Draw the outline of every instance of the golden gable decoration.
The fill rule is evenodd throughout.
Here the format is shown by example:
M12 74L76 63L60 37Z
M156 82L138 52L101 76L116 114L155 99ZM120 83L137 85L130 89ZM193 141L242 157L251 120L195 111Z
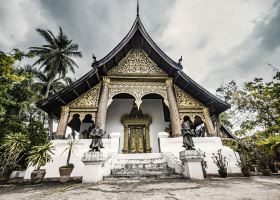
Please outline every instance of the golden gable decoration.
M108 74L111 75L124 75L122 74L129 75L165 75L166 77L166 73L155 64L142 49L138 48L133 48L135 49L130 50L126 56L119 62L117 66L111 69Z
M176 86L175 87L175 91L177 99L178 107L181 108L188 108L192 107L190 108L197 107L203 107L203 105L196 100L192 98L192 97Z
M70 108L89 108L98 107L98 103L100 87L100 82L99 84L95 86L87 92L81 96L71 102L69 105Z

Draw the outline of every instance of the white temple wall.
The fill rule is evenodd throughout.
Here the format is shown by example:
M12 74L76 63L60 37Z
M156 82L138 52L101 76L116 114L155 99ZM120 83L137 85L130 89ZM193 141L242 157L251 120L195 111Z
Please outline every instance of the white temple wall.
M193 140L195 148L200 151L205 153L206 157L207 164L208 166L206 170L208 174L218 174L218 169L212 159L213 153L217 154L217 152L220 148L222 151L222 155L226 157L228 164L227 171L232 174L237 173L241 173L240 169L237 165L237 161L235 155L235 153L238 155L238 153L235 152L232 149L226 146L223 146L221 139L222 138L216 137L194 137ZM182 146L183 142L183 137L169 138L163 137L165 138L160 138L160 140L161 152L167 154L165 153L170 153L174 155L176 161L179 159L179 152L185 150Z
M114 99L110 106L109 106L107 111L106 126L106 136L108 136L112 133L114 132L118 132L121 133L119 151L119 153L122 153L123 144L124 136L123 131L124 129L122 124L121 123L121 117L126 114L130 113L131 110L133 105L134 100L132 99Z
M152 118L152 122L150 126L150 142L152 150L152 153L157 153L159 152L158 139L158 133L164 131L165 129L165 123L163 111L162 100L158 99L145 99L142 101L141 108L144 114L147 114L151 116Z
M157 136L158 132L164 131L165 127L164 115L163 112L162 101L159 99L143 99L141 106L141 108L144 114L149 114L152 118L152 123L150 126L150 142L153 154L159 152L158 143L158 138ZM121 123L121 117L125 114L129 114L133 105L134 100L126 99L114 99L108 109L107 114L106 127L107 135L111 134L113 132L117 132L121 133L119 151L119 153L122 153L123 143L124 138L123 131L123 126Z

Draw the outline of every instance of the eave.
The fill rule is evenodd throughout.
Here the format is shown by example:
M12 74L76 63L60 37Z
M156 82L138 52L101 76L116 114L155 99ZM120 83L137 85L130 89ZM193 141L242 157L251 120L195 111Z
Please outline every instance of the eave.
M168 76L173 78L175 84L203 104L209 108L211 115L217 115L231 107L226 103L219 99L202 87L194 81L182 71L183 67L166 55L156 44L147 33L139 17L137 16L132 27L128 33L120 43L108 54L103 58L97 61L92 64L93 69L79 79L75 82L59 92L49 97L38 102L37 106L47 112L58 118L60 114L60 107L69 103L86 92L99 83L102 76L107 76L107 72L112 68L117 65L120 60L123 59L132 48L142 48L153 61L164 71L168 74Z

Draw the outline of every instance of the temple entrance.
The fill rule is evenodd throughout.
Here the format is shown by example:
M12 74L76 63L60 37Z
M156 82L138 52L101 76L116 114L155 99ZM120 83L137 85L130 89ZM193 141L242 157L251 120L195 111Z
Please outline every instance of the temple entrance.
M106 128L107 134L105 137L109 136L112 132L117 132L121 134L119 149L119 153L155 153L159 152L158 140L157 136L159 132L164 131L168 127L170 123L169 118L169 112L164 111L169 111L168 107L164 103L164 99L160 95L154 94L148 94L142 97L140 107L136 106L136 99L132 95L125 93L121 93L113 96L111 103L108 107L106 123ZM141 138L139 135L141 130ZM133 134L136 133L136 136Z
M122 117L121 121L124 127L124 138L123 153L150 153L152 149L151 150L150 141L150 125L152 121L150 116L146 115L143 114L141 109L138 110L138 106L134 103L130 113L123 116Z
M146 153L145 136L145 127L140 125L132 125L128 126L129 131L129 135L128 140L129 138L128 145L128 153Z

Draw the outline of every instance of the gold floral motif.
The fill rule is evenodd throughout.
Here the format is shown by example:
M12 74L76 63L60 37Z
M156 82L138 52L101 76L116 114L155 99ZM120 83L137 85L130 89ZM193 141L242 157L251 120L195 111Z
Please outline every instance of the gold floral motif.
M88 111L90 112L85 111L73 112L70 111L69 117L68 120L68 124L72 119L74 114L79 114L80 116L80 120L82 121L85 117L85 115L90 114L92 115L92 119L95 123L96 116L96 112L92 112Z
M100 84L98 84L87 92L73 101L69 104L70 108L89 108L98 107L98 103L100 87Z
M195 118L196 116L201 118L202 121L205 122L205 117L203 111L200 112L200 111L196 112L180 112L180 121L183 122L183 118L186 116L189 116L192 122L196 121L195 120Z
M166 75L166 73L155 64L142 49L138 48L133 48L135 49L130 50L126 56L126 57L121 60L116 67L115 67L110 70L108 74L111 75L162 75Z
M131 95L135 98L137 105L138 103L138 107L140 106L142 97L148 94L154 93L159 95L163 97L166 105L169 106L168 103L167 99L166 86L164 82L147 82L127 81L111 81L110 85L109 86L109 104L110 104L113 97L114 96L121 93L126 93Z
M175 90L177 98L178 107L180 108L189 107L203 107L203 105L196 100L192 98L192 97L176 86L175 85Z

